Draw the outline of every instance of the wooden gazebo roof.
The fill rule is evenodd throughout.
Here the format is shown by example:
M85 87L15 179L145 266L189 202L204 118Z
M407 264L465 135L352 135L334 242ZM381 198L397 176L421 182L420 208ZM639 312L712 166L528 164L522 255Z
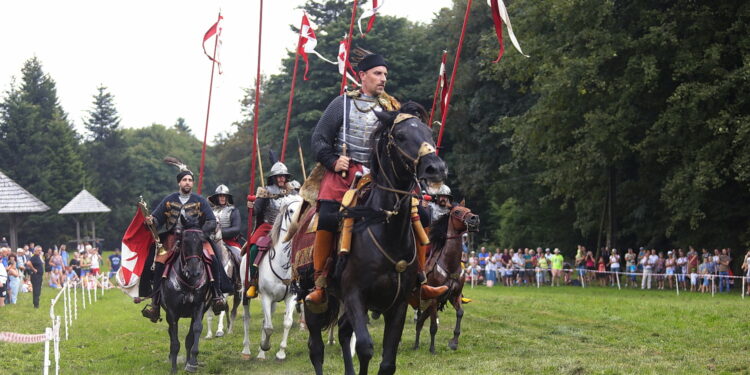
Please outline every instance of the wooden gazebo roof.
M0 214L5 213L23 213L44 212L51 208L37 198L0 171Z
M76 214L99 213L111 212L111 209L105 205L85 189L84 189L61 209L59 210L58 214Z

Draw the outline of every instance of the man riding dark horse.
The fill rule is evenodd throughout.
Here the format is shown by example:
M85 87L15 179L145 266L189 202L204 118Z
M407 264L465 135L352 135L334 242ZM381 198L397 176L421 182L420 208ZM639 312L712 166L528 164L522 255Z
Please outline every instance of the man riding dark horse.
M357 173L367 174L372 150L378 141L371 137L379 122L374 112L399 110L400 103L384 91L388 73L388 66L384 58L377 54L368 54L357 65L361 85L361 89L336 97L328 106L317 124L312 137L312 148L316 159L326 170L321 182L318 197L318 221L313 250L313 257L315 288L306 298L306 303L321 306L327 301L325 289L327 284L326 263L330 256L334 245L334 237L339 227L339 212L343 196L350 187ZM433 287L423 284L421 291L422 298L434 298L447 291L446 287ZM424 279L423 261L421 261L419 271L422 283ZM425 258L424 248L420 247L418 256L420 260Z
M248 208L254 208L254 214L257 225L249 241L250 247L250 262L248 262L250 269L249 285L246 295L249 299L257 297L258 275L258 268L259 260L256 262L259 250L267 250L270 242L264 241L263 249L259 249L259 240L263 237L268 238L269 234L278 215L284 198L295 191L291 181L292 177L284 163L277 161L272 167L270 173L267 178L267 186L263 187L258 187L255 202L248 201Z
M153 272L153 293L151 303L143 309L142 314L153 322L157 322L160 317L160 310L161 284L164 277L165 264L179 248L179 242L182 228L180 216L197 219L201 218L205 221L202 227L206 240L215 231L217 223L208 201L200 195L192 193L193 181L193 173L179 160L172 158L165 158L165 162L176 166L181 169L177 176L179 191L166 196L146 219L146 224L153 225L158 228L164 225L165 231L160 234L166 252L162 254L155 254ZM204 251L211 253L212 261L210 265L212 276L211 282L214 295L212 305L215 313L219 313L227 307L221 289L222 285L226 292L231 292L232 286L221 266L220 253L213 250L215 245L209 240L204 243Z

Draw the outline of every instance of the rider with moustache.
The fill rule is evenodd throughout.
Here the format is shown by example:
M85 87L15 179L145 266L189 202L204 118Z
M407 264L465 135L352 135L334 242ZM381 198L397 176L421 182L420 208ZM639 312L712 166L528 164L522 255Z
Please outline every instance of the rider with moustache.
M312 136L312 148L317 162L325 168L318 195L318 221L313 250L313 259L315 287L306 297L306 303L318 306L324 305L327 297L325 289L327 285L326 263L330 256L334 246L334 238L339 226L338 214L342 198L351 185L357 172L368 174L371 151L377 143L371 136L378 126L378 120L374 112L385 111L394 111L400 109L400 103L385 92L388 73L388 65L383 56L376 54L368 54L356 65L362 89L346 93L335 98L328 106L317 124ZM448 287L434 288L422 283L422 298L434 298L444 293ZM422 247L418 246L420 259L424 259L425 255ZM419 272L423 281L424 269L420 267Z
M193 173L183 164L174 158L166 158L165 162L178 166L180 170L176 177L180 190L165 197L146 219L146 224L153 225L157 229L163 225L166 230L159 235L163 240L164 248L168 250L166 254L155 254L153 272L153 296L150 304L144 308L142 312L143 316L155 323L159 320L160 312L161 282L164 277L165 263L173 252L179 249L178 241L182 227L180 220L181 215L188 217L205 219L202 229L208 239L215 230L217 223L216 218L207 200L202 196L192 192L193 184ZM212 306L215 313L219 313L227 307L222 291L231 292L231 284L221 266L221 259L214 259L211 263L211 270L214 278L211 282L213 294ZM218 253L214 251L213 257L218 258ZM210 240L211 247L215 246Z

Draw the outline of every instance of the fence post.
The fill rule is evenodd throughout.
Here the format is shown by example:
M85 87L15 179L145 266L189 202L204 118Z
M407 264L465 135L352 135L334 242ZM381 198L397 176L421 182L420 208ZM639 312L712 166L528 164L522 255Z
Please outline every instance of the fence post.
M675 280L676 288L676 292L678 296L680 295L679 286L679 279L675 273Z
M49 373L49 368L50 364L49 357L49 351L50 347L49 342L53 335L52 334L52 329L48 327L45 329L45 333L46 337L44 347L45 347L44 352L43 373L44 375L48 375Z
M53 328L54 346L55 368L55 375L59 375L59 360L60 354L59 350L60 334L59 335L60 327L60 318L59 314L56 318L55 326L54 324Z
M74 316L77 321L77 310L78 312L77 305L77 290L78 282L75 282L73 290L74 290L73 294L74 294L73 298L74 308Z
M85 279L81 279L81 281L82 299L83 308L85 311L86 307L86 290L84 286L85 282Z
M617 281L618 290L621 290L621 285L619 276L619 272L615 272L615 277Z

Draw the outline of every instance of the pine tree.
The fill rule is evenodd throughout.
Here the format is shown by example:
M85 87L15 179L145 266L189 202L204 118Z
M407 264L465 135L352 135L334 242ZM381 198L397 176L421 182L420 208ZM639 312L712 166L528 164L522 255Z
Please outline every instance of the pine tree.
M93 110L88 111L89 118L84 120L85 127L91 133L90 138L96 141L106 140L119 128L120 120L114 105L114 98L112 94L106 91L107 89L105 86L101 85L97 88L98 92L94 97L94 101L91 103L95 106Z
M26 61L23 68L20 86L12 85L0 107L0 133L3 137L0 141L0 157L11 162L3 165L4 172L26 189L52 208L44 214L30 215L19 238L21 241L30 240L49 245L72 238L71 223L56 212L79 192L83 182L83 167L77 133L67 119L65 113L59 104L56 92L55 82L44 72L38 59L34 57Z

